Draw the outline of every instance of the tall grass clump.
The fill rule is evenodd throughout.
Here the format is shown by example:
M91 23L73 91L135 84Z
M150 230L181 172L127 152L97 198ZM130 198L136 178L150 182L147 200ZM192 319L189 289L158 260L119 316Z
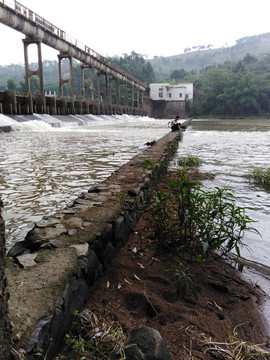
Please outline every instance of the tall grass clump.
M262 169L255 169L251 172L246 175L250 182L253 182L254 184L262 186L268 189L270 189L270 168L268 168L264 170Z
M188 168L195 167L199 167L201 165L202 161L198 157L189 155L188 156L179 158L178 161L178 165L184 167L190 167Z

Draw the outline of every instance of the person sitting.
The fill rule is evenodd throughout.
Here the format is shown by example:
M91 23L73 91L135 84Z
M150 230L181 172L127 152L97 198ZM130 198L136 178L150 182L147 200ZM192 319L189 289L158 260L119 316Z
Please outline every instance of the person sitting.
M181 129L181 123L178 123L178 122L180 118L179 116L176 116L175 119L172 120L168 122L168 127L170 127L172 131L180 131Z

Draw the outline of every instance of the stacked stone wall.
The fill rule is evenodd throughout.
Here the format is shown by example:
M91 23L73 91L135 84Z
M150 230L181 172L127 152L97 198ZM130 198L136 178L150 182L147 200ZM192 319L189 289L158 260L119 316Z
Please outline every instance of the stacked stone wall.
M3 206L1 199L0 200L0 360L4 360L8 359L8 357L10 350L11 336L11 332L10 323L8 317L8 302L7 281L5 275L5 226L4 221L1 215L1 211Z

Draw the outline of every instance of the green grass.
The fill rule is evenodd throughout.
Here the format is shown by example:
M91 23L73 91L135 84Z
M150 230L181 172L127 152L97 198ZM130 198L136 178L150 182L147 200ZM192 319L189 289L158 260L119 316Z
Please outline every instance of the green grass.
M262 169L254 169L253 171L246 175L250 182L253 182L254 184L262 186L268 189L270 188L270 168L268 168L264 170Z
M200 166L202 162L198 157L189 155L188 156L179 158L178 160L178 164L179 166L188 167L198 167Z

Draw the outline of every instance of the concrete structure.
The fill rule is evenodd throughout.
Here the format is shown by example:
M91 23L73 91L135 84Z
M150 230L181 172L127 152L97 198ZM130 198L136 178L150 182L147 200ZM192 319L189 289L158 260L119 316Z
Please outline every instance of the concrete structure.
M186 108L192 103L193 99L193 83L182 83L175 85L171 85L168 83L151 83L150 86L150 98L152 109L152 116L159 118L173 118L176 114L183 117L185 116Z
M27 91L26 106L21 108L16 100L8 103L2 95L2 103L0 95L0 111L9 114L30 114L36 111L40 113L59 114L64 115L78 113L111 114L114 113L141 114L145 112L144 105L144 94L146 90L146 85L134 77L118 67L87 46L81 44L78 40L71 37L64 31L58 28L40 16L16 1L12 0L0 0L0 22L26 35L26 37L23 41L24 45L25 69ZM59 51L58 59L59 65L60 104L54 106L50 100L44 96L44 92L41 44L45 44ZM73 87L72 60L75 59L81 62L82 96L82 101L75 101ZM30 70L28 58L28 46L35 43L37 47L38 67L35 71ZM33 98L31 94L30 79L34 75L38 77L40 89L40 94ZM62 75L62 59L68 59L70 63L69 79L64 79ZM90 97L86 99L85 71L90 71L91 76ZM70 87L70 99L64 99L63 94L63 86L67 83ZM105 81L105 89L100 89L100 77L103 77ZM94 83L93 79L94 73L97 80L97 89L94 89ZM97 99L94 99L94 90L96 90L97 95Z

